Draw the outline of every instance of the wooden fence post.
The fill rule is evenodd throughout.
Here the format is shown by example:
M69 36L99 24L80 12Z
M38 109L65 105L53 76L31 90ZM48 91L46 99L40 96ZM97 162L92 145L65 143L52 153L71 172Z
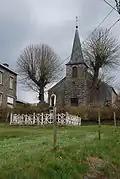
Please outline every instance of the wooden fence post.
M53 118L54 123L53 121L54 124L53 133L53 140L54 150L56 147L56 137L57 133L56 126L56 107L53 107L53 114L54 120Z
M10 116L10 125L12 125L13 121L13 113L11 111Z
M99 140L101 140L101 121L100 112L98 112L98 122L99 128L98 132Z
M50 106L53 107L53 148L56 149L56 138L57 134L56 125L56 95L54 94L52 94L50 98Z
M113 112L114 118L114 125L116 128L117 125L116 118L116 114L117 113Z

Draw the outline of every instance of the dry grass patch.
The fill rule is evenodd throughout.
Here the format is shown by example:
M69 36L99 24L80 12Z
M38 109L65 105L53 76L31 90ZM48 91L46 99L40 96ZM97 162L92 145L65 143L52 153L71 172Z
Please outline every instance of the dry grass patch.
M105 166L105 162L101 159L97 157L93 157L92 156L88 157L87 161L89 165L89 173L88 171L84 179L107 179L107 178L102 170Z

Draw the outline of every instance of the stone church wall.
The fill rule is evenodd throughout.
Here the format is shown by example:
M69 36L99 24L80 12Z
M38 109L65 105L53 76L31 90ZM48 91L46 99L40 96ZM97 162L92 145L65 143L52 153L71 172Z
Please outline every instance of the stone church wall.
M66 78L64 78L54 86L48 91L48 101L50 101L50 97L52 93L56 94L57 98L57 104L58 106L63 107L64 105L64 91L65 89L64 85L65 87L65 82Z
M92 90L92 75L89 73L87 73L87 103L90 104L96 104L98 105L105 104L106 101L109 101L109 103L112 103L112 87L110 87L107 83L103 82L101 82L99 88L94 90Z
M80 65L67 65L66 72L66 76L65 91L65 105L71 106L71 98L78 98L78 105L84 104L85 96L85 74L86 66L83 64L78 64ZM75 66L76 66L78 71L78 76L75 78L72 77L72 68Z

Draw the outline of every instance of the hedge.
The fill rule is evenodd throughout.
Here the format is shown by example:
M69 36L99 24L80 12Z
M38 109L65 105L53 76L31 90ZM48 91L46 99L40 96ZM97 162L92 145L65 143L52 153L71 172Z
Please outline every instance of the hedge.
M89 106L73 107L67 107L67 106L63 109L61 109L61 111L70 113L70 114L79 116L80 117L85 120L85 119L88 120L94 120L94 119L96 120L98 116L98 112L100 112L101 119L105 119L104 120L106 119L109 120L107 119L113 120L113 112L117 113L116 114L116 118L119 119L120 119L120 108L118 107L113 107L97 106Z
M57 108L57 113L63 113L68 112L69 114L76 115L80 117L85 120L96 120L98 115L98 111L99 113L100 111L101 119L113 120L113 112L116 112L116 118L119 119L120 119L120 108L119 106L115 107L96 106L90 106L89 104L89 106L71 107L66 106L63 108ZM27 105L16 105L13 109L5 108L0 107L0 120L5 120L10 116L8 116L10 113L11 112L18 114L25 114L42 113L48 113L50 108L49 109L49 105L46 103L44 104L35 106Z

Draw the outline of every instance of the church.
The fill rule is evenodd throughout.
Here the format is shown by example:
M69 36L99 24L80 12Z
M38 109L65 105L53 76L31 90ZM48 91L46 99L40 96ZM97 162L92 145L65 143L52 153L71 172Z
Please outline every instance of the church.
M56 94L57 105L60 107L68 106L76 106L92 104L103 105L107 102L109 102L109 104L114 104L117 98L117 95L114 89L106 83L105 82L101 82L98 90L94 91L95 92L91 91L91 88L93 76L90 72L89 68L85 62L83 55L82 50L80 39L79 37L78 26L76 26L74 40L70 60L66 65L66 76L50 89L49 88L48 94L48 98L49 100L52 93Z

